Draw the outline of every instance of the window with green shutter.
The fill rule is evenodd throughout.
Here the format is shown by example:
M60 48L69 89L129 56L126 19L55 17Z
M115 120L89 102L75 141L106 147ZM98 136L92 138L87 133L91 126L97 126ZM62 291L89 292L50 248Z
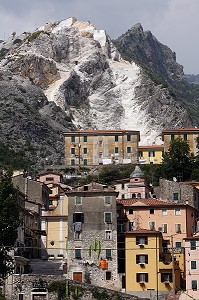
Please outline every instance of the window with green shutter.
M196 250L196 241L192 240L191 242L190 240L190 249L192 250Z
M111 260L112 256L111 253L111 249L106 249L106 258L107 260Z
M193 280L191 281L192 289L192 290L197 291L197 280Z
M112 216L111 212L105 212L104 215L104 219L105 223L111 223L112 221Z
M81 249L75 249L75 258L77 259L81 259Z

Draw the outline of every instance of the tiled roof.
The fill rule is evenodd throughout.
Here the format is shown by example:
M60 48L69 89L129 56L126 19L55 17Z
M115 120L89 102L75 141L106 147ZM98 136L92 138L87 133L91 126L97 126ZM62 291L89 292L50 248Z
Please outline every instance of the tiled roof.
M164 201L153 198L149 199L117 199L117 203L122 204L125 206L158 206L162 207L167 206L184 206L187 204L179 203L175 203L167 201Z
M141 149L162 149L160 150L164 149L164 145L140 145L142 146L138 146L138 150Z
M185 240L190 240L195 239L199 240L199 233L197 233L197 234L191 237L187 237L183 239Z
M136 229L138 230L134 230L126 232L128 235L129 233L132 234L130 233L137 234L151 234L156 233L161 234L161 232L159 231L144 229Z
M194 128L196 127L192 128L172 128L167 130L163 130L162 134L163 133L164 134L166 132L177 132L181 131L185 132L190 131L199 131L199 128Z
M75 131L65 132L63 133L68 135L72 134L76 134L89 133L130 133L128 132L133 133L133 132L136 133L140 133L140 131L134 130L73 130Z

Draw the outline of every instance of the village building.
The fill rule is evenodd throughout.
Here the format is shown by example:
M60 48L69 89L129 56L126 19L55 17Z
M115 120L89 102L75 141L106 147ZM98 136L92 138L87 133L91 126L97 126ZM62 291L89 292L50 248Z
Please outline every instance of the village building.
M140 140L140 131L122 130L81 130L79 131L64 132L65 146L65 162L67 166L74 166L87 165L91 166L95 165L118 164L122 164L137 163L138 159L138 144Z
M172 129L164 130L162 133L162 140L164 143L164 151L167 151L169 147L170 143L170 142L179 137L188 142L190 148L190 152L197 156L198 152L198 142L199 132L199 128L176 128Z
M161 164L163 159L164 151L164 145L141 145L139 146L138 147L138 151L139 163L142 164Z
M117 246L117 225L116 202L117 191L105 185L93 182L89 184L79 187L67 192L68 200L68 271L67 275L69 279L77 281L91 283L91 284L109 288L115 290L121 290L121 282L118 273Z
M175 287L180 287L180 269L178 260L174 261L172 255L168 253L165 257L162 247L162 234L160 231L143 229L131 230L133 231L126 232L125 237L126 269L126 292L142 298L155 299L167 299L168 294L172 292Z

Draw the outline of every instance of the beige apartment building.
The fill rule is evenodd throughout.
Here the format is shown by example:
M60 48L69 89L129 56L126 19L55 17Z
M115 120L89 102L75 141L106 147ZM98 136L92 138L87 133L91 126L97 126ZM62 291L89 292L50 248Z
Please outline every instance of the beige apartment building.
M174 128L176 129L172 129L164 130L162 133L162 139L164 143L164 151L167 151L169 147L170 143L170 142L179 137L180 137L184 140L187 140L188 143L190 148L191 153L192 153L195 155L199 154L198 153L198 144L199 132L199 128Z
M64 132L65 146L65 161L66 165L76 166L83 165L96 165L117 164L121 164L136 163L138 160L138 143L140 140L140 131L122 130L82 130L78 131Z

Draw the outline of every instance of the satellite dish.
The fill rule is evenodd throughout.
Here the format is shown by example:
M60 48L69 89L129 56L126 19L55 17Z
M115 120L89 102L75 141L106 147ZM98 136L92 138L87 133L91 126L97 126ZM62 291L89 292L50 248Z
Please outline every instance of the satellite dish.
M177 178L175 177L173 177L173 181L176 182L177 182Z

